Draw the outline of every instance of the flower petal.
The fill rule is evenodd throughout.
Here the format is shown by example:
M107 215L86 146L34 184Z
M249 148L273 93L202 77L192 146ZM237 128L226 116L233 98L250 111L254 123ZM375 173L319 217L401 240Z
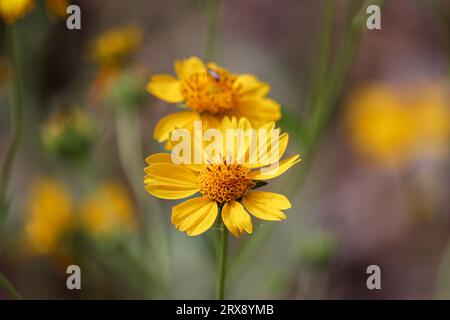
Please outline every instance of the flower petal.
M203 130L206 130L212 128L216 128L220 127L221 121L216 117L205 113L201 115L201 119L203 127Z
M157 124L154 130L154 138L158 140L158 142L162 142L168 140L171 132L177 128L189 128L195 120L199 119L198 114L188 111L180 112L171 114L161 119Z
M150 165L158 163L172 163L171 156L171 154L165 153L157 153L149 156L145 159L146 163Z
M190 236L196 236L208 230L214 223L217 217L218 211L217 203L213 200L203 197L198 197L196 198L190 199L172 208L172 222L180 232L186 232Z
M147 91L160 99L164 100L170 103L178 103L183 101L184 99L181 93L180 88L180 81L174 77L170 75L160 74L162 75L154 75L150 80L147 86Z
M251 177L252 175L252 179L257 180L266 180L274 178L279 176L289 169L289 168L297 163L299 163L301 160L299 155L295 155L285 160L280 162L277 166L269 167L264 167L252 172Z
M207 72L206 71L206 67L202 60L197 57L190 57L190 58L182 60L176 60L174 68L177 75L180 80L188 79L189 77L195 73Z
M223 145L223 149L222 154L225 155L228 160L226 161L237 161L240 163L244 163L246 159L245 159L253 137L252 132L248 131L251 127L250 122L245 118L240 118L239 120L235 117L230 118L226 117L222 121Z
M146 175L144 181L146 185L145 189L151 194L157 197L165 199L181 199L192 195L199 191L199 188L196 174L185 166L168 163L156 163L145 168Z
M255 76L248 74L239 75L234 84L237 90L240 95L261 97L265 97L268 93L270 91L270 87L267 83L259 81Z
M268 192L260 191L248 191L243 197L243 203L245 207L251 214L260 219L264 220L275 221L279 221L287 218L281 210L285 210L291 207L290 201L284 196L280 194Z
M278 121L281 117L281 107L279 103L269 98L249 98L245 99L239 99L236 105L234 113L238 118L245 117L249 120L254 127L259 127L271 121Z
M243 206L239 203L235 201L231 201L224 204L222 211L222 219L225 225L232 234L237 237L245 231L250 234L253 232L253 226L250 215L246 212Z

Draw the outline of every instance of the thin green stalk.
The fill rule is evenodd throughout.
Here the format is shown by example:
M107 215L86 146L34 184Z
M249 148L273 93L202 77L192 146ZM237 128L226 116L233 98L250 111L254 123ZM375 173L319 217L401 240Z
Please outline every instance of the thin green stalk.
M14 300L23 300L23 298L19 292L17 290L7 279L1 272L0 275L0 287L6 295L10 298Z
M221 15L221 0L206 0L207 29L206 50L205 57L207 61L211 61L217 58L217 51L220 39L219 39Z
M224 225L220 216L220 211L219 216L220 242L218 247L218 251L217 258L218 259L217 266L217 285L216 298L219 300L223 300L224 298L225 281L226 275L226 268L227 246L227 241L228 233L227 229Z
M330 57L331 49L331 41L333 22L334 2L331 0L325 0L324 12L321 25L322 25L318 57L316 63L316 72L315 72L311 82L310 90L308 90L303 116L307 118L308 113L315 104L323 87Z
M22 132L22 107L21 102L20 59L20 55L17 31L16 26L12 25L7 25L7 36L9 45L10 55L13 70L12 75L12 90L10 106L11 108L11 121L12 131L10 144L7 150L5 159L2 165L0 176L0 229L3 224L3 222L6 217L8 205L7 200L7 192L15 158L20 144Z
M350 57L352 54L353 45L356 39L354 30L352 26L354 18L353 17L355 9L355 1L353 0L349 2L348 9L350 18L346 28L344 41L340 48L335 62L330 70L328 70L329 79L326 86L322 82L322 94L317 96L313 106L314 111L309 120L308 127L308 149L312 148L316 141L326 119L326 116L334 106L333 95L337 88L340 88L339 81L343 81L347 75L346 71L347 61L350 61Z
M139 127L139 119L134 110L116 110L116 130L118 147L119 159L123 170L132 188L139 206L141 208L145 206L145 202L143 188L143 155Z
M159 271L162 276L164 274L164 270L168 270L167 266L169 249L168 246L169 238L164 233L160 216L161 211L158 202L151 197L147 197L144 190L143 179L144 174L143 170L144 164L143 160L144 158L142 148L142 138L140 132L139 113L135 110L116 110L116 130L118 147L119 159L124 172L131 186L139 207L141 221L140 226L141 243L144 251L149 243L153 245L152 251L157 259L152 260L160 262ZM152 228L150 233L151 239L148 238L150 221L150 211L153 213L151 222Z

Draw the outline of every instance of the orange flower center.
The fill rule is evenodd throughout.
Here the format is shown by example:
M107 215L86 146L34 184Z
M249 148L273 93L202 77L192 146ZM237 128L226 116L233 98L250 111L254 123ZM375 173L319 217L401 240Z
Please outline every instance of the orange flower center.
M229 114L235 104L236 96L236 92L234 88L234 83L237 77L227 72L227 70L219 68L210 68L205 72L192 74L188 80L183 82L181 87L181 91L188 107L199 113L208 113L215 116L219 114L223 116Z
M200 173L199 178L200 192L205 196L220 203L231 201L240 198L245 192L245 191L254 186L253 182L250 175L250 169L245 166L238 164L228 164L225 162L222 164L213 164L209 165Z

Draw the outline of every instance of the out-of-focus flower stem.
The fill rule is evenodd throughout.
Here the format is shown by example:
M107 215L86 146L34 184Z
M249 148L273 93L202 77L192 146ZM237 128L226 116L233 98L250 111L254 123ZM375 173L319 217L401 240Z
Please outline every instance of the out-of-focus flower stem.
M352 17L347 26L344 41L340 48L335 62L329 72L328 86L321 84L324 89L321 95L318 96L315 102L312 106L313 112L308 124L308 150L313 148L318 145L317 141L321 136L338 99L347 77L360 39L366 27L366 9L369 4L382 5L383 0L365 2L355 14L355 1L350 1L348 8L349 13Z
M16 289L7 279L1 272L0 275L0 287L5 294L10 298L16 300L23 300L23 298L22 296Z
M220 233L219 250L217 256L217 285L216 298L219 300L223 300L224 298L225 281L226 269L226 265L228 233L227 229L223 223L221 216L221 209L219 209L219 225Z
M20 66L20 54L17 31L17 26L13 25L7 25L7 36L9 44L10 57L13 70L12 75L11 109L11 123L12 131L10 143L6 155L5 159L2 165L0 179L0 228L2 227L8 210L8 187L12 171L15 158L20 144L22 132L22 117L21 94L21 84L20 77L21 73Z
M158 202L146 196L142 183L143 179L143 160L142 137L139 129L140 125L139 114L137 110L116 110L116 130L119 156L119 160L126 176L131 186L137 202L141 216L140 231L144 251L149 243L152 247L151 250L154 255L151 260L157 263L151 267L158 268L162 278L167 269L168 253L168 241L167 237L164 233L160 215L161 211L159 207ZM148 231L151 226L151 232ZM149 233L151 238L148 237Z
M144 158L142 150L140 133L139 130L139 120L138 116L134 110L116 110L116 130L118 147L119 159L125 174L132 188L139 206L141 208L145 206L144 194L141 182L142 178L142 159Z
M205 56L206 60L209 61L216 60L219 41L219 33L221 18L221 9L222 5L221 0L206 0L207 29L206 49Z
M306 98L305 108L303 108L303 118L306 118L310 109L320 97L321 88L323 87L330 57L331 49L330 51L333 22L334 2L330 0L326 0L324 6L324 11L322 24L323 26L321 33L320 39L319 52L315 68L316 72L314 73L310 88L309 89Z

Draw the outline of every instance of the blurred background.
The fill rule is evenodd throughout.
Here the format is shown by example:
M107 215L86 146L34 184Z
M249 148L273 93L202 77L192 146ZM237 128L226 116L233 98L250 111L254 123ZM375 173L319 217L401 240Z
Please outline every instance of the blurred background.
M67 30L65 12L52 1L38 1L33 9L16 24L21 50L24 132L9 188L10 204L0 243L0 270L27 299L207 299L213 296L216 274L214 243L215 229L192 239L170 225L170 213L175 201L161 201L145 193L143 185L144 156L165 150L152 139L155 123L164 115L174 112L176 108L149 95L145 88L151 74L172 73L174 60L195 56L205 58L210 28L219 25L214 61L235 73L251 73L271 85L270 96L283 104L281 128L290 133L290 155L300 153L306 160L272 183L269 190L289 195L293 206L284 222L255 222L254 234L230 238L226 297L232 299L377 299L450 298L450 107L449 76L450 2L445 0L389 0L382 4L381 30L361 30L355 26L357 18L366 18L365 8L371 1L338 0L328 7L326 1L262 0L221 1L214 16L208 0L142 1L144 0L73 1L82 11L81 30ZM10 137L9 102L10 66L4 27L2 23L0 51L0 160L4 159ZM66 290L66 267L71 264L79 265L82 271L82 290ZM366 268L373 263L381 268L381 290L366 289ZM320 63L324 51L328 67Z

